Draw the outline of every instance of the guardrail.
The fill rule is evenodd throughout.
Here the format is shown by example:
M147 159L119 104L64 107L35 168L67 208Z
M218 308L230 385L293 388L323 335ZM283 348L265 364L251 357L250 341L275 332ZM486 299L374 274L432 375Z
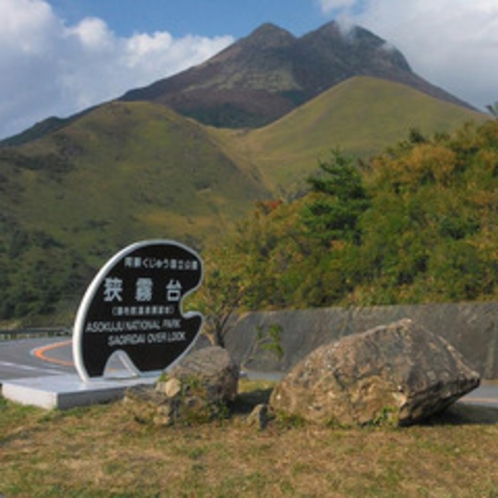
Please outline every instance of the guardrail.
M72 335L72 329L68 327L59 327L33 328L8 330L0 330L0 342L5 341L26 339L51 337L68 336Z

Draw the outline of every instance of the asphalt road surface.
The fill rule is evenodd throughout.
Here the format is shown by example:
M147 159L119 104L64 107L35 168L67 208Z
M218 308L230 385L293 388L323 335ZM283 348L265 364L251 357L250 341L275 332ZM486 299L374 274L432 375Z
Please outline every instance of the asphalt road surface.
M2 341L0 343L0 383L5 380L23 378L72 373L76 373L72 360L71 338L58 338L42 338ZM39 355L37 351L43 351L42 348L53 347L55 343L60 346L53 348L51 358ZM61 361L57 362L58 357Z
M76 374L72 352L72 341L70 337L54 337L46 338L0 341L0 386L5 380L65 374ZM106 368L116 371L128 371L118 358L111 358Z
M0 341L0 384L6 380L24 378L76 373L72 357L72 345L70 337L53 337L47 338L28 339L5 341ZM462 401L498 408L498 382L483 381L481 386L464 397ZM254 373L254 378L264 378L268 375L263 372Z

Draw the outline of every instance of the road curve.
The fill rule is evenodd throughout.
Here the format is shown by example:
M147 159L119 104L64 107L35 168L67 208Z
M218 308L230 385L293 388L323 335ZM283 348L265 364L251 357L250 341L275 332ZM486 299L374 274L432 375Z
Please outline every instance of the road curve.
M72 363L72 357L70 341L53 338L39 338L3 341L0 342L0 383L6 380L20 378L24 378L75 373L75 369ZM36 351L50 345L61 344L62 342L66 343L66 348L53 347L53 353L49 356L37 356ZM55 361L60 353L63 362Z

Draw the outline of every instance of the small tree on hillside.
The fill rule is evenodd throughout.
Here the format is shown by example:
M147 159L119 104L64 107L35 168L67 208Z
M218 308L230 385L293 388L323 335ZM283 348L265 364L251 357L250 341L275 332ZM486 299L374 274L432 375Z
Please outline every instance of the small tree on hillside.
M203 285L194 298L194 308L202 312L205 318L204 323L203 333L209 340L212 345L225 347L225 337L230 329L230 320L240 305L245 293L245 287L239 272L233 263L234 258L232 253L223 248L213 253L207 264Z
M357 227L357 223L360 216L370 206L370 201L363 184L362 176L353 158L342 154L339 150L333 150L329 161L323 161L319 164L320 174L309 178L308 182L315 196L312 201L306 205L304 216L304 222L312 236L316 237L324 246L328 246L332 240L338 240L358 242L361 235Z
M497 119L498 119L498 101L497 101L492 104L486 105L486 107L491 114Z

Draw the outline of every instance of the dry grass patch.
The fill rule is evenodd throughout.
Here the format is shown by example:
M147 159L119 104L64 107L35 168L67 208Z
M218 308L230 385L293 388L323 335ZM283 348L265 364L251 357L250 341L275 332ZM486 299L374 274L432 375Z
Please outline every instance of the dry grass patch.
M274 497L413 496L498 497L498 410L458 404L449 412L425 425L402 429L383 428L333 429L301 424L292 425L273 420L263 432L250 427L244 421L252 406L268 399L272 385L243 381L234 414L228 421L191 427L156 428L134 422L120 403L61 412L47 412L0 401L0 492L9 497L200 497L270 496Z

